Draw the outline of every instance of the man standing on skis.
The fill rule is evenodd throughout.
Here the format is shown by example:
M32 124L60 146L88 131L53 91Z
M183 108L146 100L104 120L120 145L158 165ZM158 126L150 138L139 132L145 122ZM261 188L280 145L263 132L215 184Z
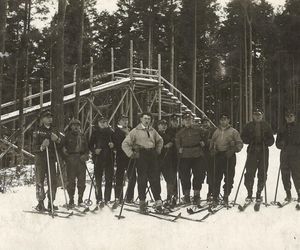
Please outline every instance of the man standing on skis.
M291 190L291 183L290 179L292 175L292 177L294 184L298 197L298 202L300 202L300 153L299 155L300 149L300 129L299 124L296 123L296 117L295 113L291 110L287 110L285 114L286 125L279 130L276 140L276 145L278 149L281 149L280 160L280 166L282 178L283 185L286 192L286 196L285 201L292 201Z
M36 210L41 211L46 210L44 205L45 193L44 188L44 184L45 176L47 176L48 190L47 197L48 195L48 209L50 210L53 205L53 209L56 210L59 208L53 204L55 199L56 191L57 187L56 178L56 167L55 169L56 156L54 144L55 143L59 144L61 140L58 136L58 133L55 132L52 126L52 115L50 111L43 111L40 116L40 126L33 133L33 151L35 154L35 162L36 170L35 168L36 180L36 196L38 201L38 205L36 206ZM50 186L51 184L52 197L50 197ZM50 177L47 175L50 168ZM53 202L51 205L51 198ZM51 182L48 180L51 179Z
M236 153L242 150L243 144L238 131L231 127L229 115L227 113L223 113L220 117L220 122L219 126L215 131L212 136L210 144L210 149L212 153L215 158L215 166L212 167L215 168L214 174L213 199L214 203L217 203L220 192L220 188L221 182L224 175L224 182L223 189L224 191L223 200L225 204L228 204L228 198L230 194L233 187L234 177L235 173L236 159Z
M204 131L204 138L205 146L203 147L205 160L206 168L206 182L208 185L208 187L207 200L212 201L213 199L213 194L214 176L213 157L210 152L210 149L209 151L212 136L216 129L207 117L203 117L201 123L202 121L202 127Z
M123 186L125 171L127 172L128 181L128 190L127 195L126 202L132 203L134 198L134 190L136 182L136 170L134 166L122 149L122 143L125 138L129 133L130 129L128 126L128 117L124 115L121 115L118 120L118 124L113 135L113 140L115 144L116 154L116 182L115 191L116 205L123 200Z
M112 139L113 135L113 131L108 125L108 121L106 117L102 116L98 118L98 125L93 132L91 136L89 144L89 148L93 155L94 169L94 173L96 181L96 188L95 192L96 196L96 201L99 206L110 201L111 197L112 184L113 180L114 166L113 167L114 157L113 152L114 144ZM104 200L103 202L102 189L102 177L105 172L105 185Z
M176 185L176 172L177 174L176 166L174 167L172 160L172 151L171 151L174 145L174 141L173 140L172 135L166 132L167 128L167 121L163 119L157 122L159 136L160 135L163 139L164 145L161 153L159 156L159 165L164 178L167 184L167 202L163 205L166 207L172 207L176 205L176 192L177 194Z
M67 132L63 142L63 152L65 156L66 165L67 169L67 178L68 180L67 189L69 197L69 206L72 207L74 206L74 199L76 180L77 178L78 198L78 206L83 205L83 194L85 189L86 175L86 162L89 158L89 152L88 143L85 137L81 132L81 125L80 121L76 119L72 119L69 124L69 131Z
M183 123L184 127L176 134L176 146L178 150L180 163L179 170L183 193L184 195L184 203L190 203L191 177L191 170L193 174L193 176L194 203L200 206L200 191L205 178L205 161L203 149L205 145L204 131L201 127L193 125L193 118L191 114L187 113L183 115Z
M249 122L244 128L242 132L241 137L244 143L248 144L247 151L247 158L245 167L246 169L245 178L244 182L247 189L248 193L246 200L251 202L253 192L254 178L257 170L258 172L258 179L256 197L257 203L262 201L261 193L265 187L267 176L269 155L269 151L268 147L272 146L274 142L273 132L270 126L267 122L263 120L263 112L259 109L253 109L253 121Z
M147 203L145 202L146 196L147 181L149 180L151 188L155 201L156 211L162 211L162 203L160 193L161 193L160 178L160 171L158 163L158 156L161 152L163 145L163 139L154 128L150 126L152 119L152 115L149 113L142 113L140 119L140 124L133 129L129 133L126 137L122 144L122 148L126 155L131 158L136 160L136 165L138 176L137 183L138 181L138 191L140 202L140 212L146 212L147 207Z

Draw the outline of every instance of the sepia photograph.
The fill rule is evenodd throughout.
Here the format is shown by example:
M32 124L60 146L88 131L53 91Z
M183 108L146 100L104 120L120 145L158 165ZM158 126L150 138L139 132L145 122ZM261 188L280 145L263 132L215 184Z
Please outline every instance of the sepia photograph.
M300 0L0 0L0 249L7 250L221 250L300 250L300 117Z

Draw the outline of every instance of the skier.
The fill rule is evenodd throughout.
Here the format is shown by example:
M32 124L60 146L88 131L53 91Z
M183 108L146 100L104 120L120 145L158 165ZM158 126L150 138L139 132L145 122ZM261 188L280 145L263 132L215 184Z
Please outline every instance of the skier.
M300 154L299 156L300 148L300 129L299 124L296 123L296 117L295 113L291 110L287 110L285 114L286 125L279 130L276 140L276 145L278 149L281 149L280 160L280 166L282 178L283 185L286 192L286 196L285 201L292 201L291 190L291 184L290 177L292 176L293 181L297 192L298 198L298 202L300 202Z
M208 184L208 188L207 199L209 201L213 200L213 182L215 174L213 171L214 170L213 163L213 158L211 154L209 149L212 135L215 131L216 129L211 123L207 117L203 117L201 123L202 121L202 126L204 130L205 145L203 149L204 151L205 160L206 168L206 183Z
M247 148L247 159L245 165L246 170L244 183L248 193L246 200L247 202L252 201L254 178L257 170L258 172L258 179L256 197L257 203L262 201L261 193L264 188L266 182L267 176L268 165L269 155L269 148L274 142L273 132L270 126L267 122L263 120L263 114L262 110L257 108L253 110L253 121L249 122L244 128L241 135L242 140L245 144L249 144Z
M176 185L176 172L177 174L176 168L177 167L172 164L172 149L174 144L172 136L170 133L166 133L167 127L167 121L163 119L157 122L159 136L160 135L163 139L164 145L161 153L159 156L159 165L164 178L167 184L167 200L165 204L163 205L166 207L174 207L176 204L176 192L177 194Z
M155 206L157 211L162 212L162 203L160 193L161 193L160 178L160 172L158 162L158 156L161 152L163 145L163 140L156 130L152 127L150 125L153 118L151 113L142 113L140 117L140 123L132 130L128 134L122 144L122 148L126 155L131 158L136 159L136 165L138 177L137 179L138 185L138 191L140 202L140 211L143 213L147 211L147 203L145 202L146 196L147 181L149 180L151 188L155 201Z
M65 156L66 165L67 169L67 178L68 180L67 189L69 197L69 206L72 207L74 206L74 202L75 184L77 178L78 200L78 205L81 206L83 205L83 194L85 189L86 175L86 162L89 158L89 152L88 143L85 137L81 132L81 125L80 121L76 119L72 119L69 124L69 130L66 135L63 141L63 152Z
M106 117L100 116L97 121L98 125L93 132L90 139L89 144L89 148L93 155L94 168L94 172L96 181L96 189L95 191L97 204L102 206L105 202L105 204L109 202L111 198L111 194L114 168L113 167L113 153L112 149L114 148L114 144L112 139L113 133L112 129L108 125L108 121ZM102 189L102 179L103 173L105 176L105 183L104 200L103 202Z
M210 149L215 157L215 171L214 175L213 200L215 204L218 203L218 199L220 192L220 185L224 174L224 182L223 189L224 191L223 200L225 204L228 204L228 198L230 194L233 187L234 177L235 173L236 159L236 154L234 153L241 151L243 144L238 131L236 130L229 124L230 120L229 115L225 113L220 115L220 120L219 127L215 131L212 136L210 145Z
M123 200L123 183L125 171L127 172L127 177L129 178L128 189L127 195L126 202L132 203L134 198L134 190L136 182L136 170L132 162L128 167L129 159L122 149L122 143L125 138L129 133L130 129L128 126L128 117L124 115L121 115L118 120L118 124L113 135L113 140L115 144L116 154L116 181L115 192L116 204Z
M170 122L168 127L166 131L166 135L167 133L171 138L173 143L172 147L167 151L169 151L168 154L170 154L171 158L171 162L172 166L175 170L175 175L177 178L178 168L178 159L177 150L176 146L175 139L177 133L181 128L179 122L179 116L176 114L172 114L170 118ZM176 191L174 199L172 199L172 206L174 206L176 205L176 201L178 198L178 186L177 179L176 177L175 189Z
M61 140L59 137L57 132L55 132L52 126L52 115L50 111L43 111L40 115L40 122L39 126L36 131L33 132L33 151L35 154L35 162L36 170L35 168L36 180L36 196L38 201L38 205L36 206L36 210L41 211L45 211L44 201L45 197L44 184L45 176L47 176L48 192L47 194L48 198L48 209L50 210L52 206L54 210L58 210L58 207L51 203L50 191L49 184L51 184L52 200L54 204L57 186L56 179L56 171L55 164L56 158L54 144L55 143L59 144ZM50 173L51 183L49 181L48 170L48 166L50 169ZM46 149L48 149L49 155L49 159L47 157ZM49 166L48 165L48 159L49 161Z
M183 115L183 122L184 126L176 135L176 147L177 147L180 159L180 164L179 168L180 176L184 198L184 203L190 203L191 176L191 169L193 174L193 182L194 198L193 200L196 205L200 205L200 191L202 187L203 182L205 178L205 161L203 149L205 145L204 131L201 127L193 125L193 118L191 114L187 113Z

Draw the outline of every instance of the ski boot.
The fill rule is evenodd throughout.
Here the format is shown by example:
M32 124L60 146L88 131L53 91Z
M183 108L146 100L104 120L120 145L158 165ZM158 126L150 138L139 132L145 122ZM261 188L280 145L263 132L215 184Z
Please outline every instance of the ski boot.
M74 198L72 197L71 196L69 202L68 207L70 208L74 208L75 206L74 202Z
M160 213L164 213L164 211L162 205L163 205L161 200L159 200L155 201L155 205L154 203L155 208L155 212Z
M119 206L120 202L120 201L117 197L112 207L112 209L115 209Z
M285 201L289 202L292 201L291 191L289 190L287 191L286 192L286 196Z
M146 202L141 200L139 206L140 213L146 214L147 212L147 203Z
M81 196L80 198L79 196L78 201L78 206L81 207L85 207L85 205Z
M51 202L48 202L48 210L51 210L52 208L51 206ZM58 210L58 206L57 206L53 204L53 211L54 210Z
M35 208L36 210L42 212L46 210L46 209L44 205L44 201L39 201L37 206Z

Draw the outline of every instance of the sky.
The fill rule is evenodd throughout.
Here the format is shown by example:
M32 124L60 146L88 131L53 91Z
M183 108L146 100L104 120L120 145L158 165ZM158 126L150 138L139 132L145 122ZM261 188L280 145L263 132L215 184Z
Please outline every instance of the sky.
M57 6L56 1L52 0L51 1L49 0L50 13L49 14L47 18L47 19L42 21L38 19L34 20L32 24L36 27L40 29L44 27L49 25L51 18L55 13L57 10ZM106 10L112 13L113 12L117 9L117 5L116 4L118 0L97 0L97 8L99 11ZM286 0L268 0L269 4L270 3L274 6L275 10L280 6L284 5L285 1ZM222 5L220 6L225 6L227 2L231 1L229 0L216 0ZM40 18L44 16L39 16Z
M116 4L117 0L98 0L97 3L99 10L103 10L105 9L109 11L110 12L112 12L116 10ZM276 9L279 6L284 4L285 2L285 0L268 0L269 4L270 2ZM228 0L218 0L219 3L223 6L228 2L230 1Z

